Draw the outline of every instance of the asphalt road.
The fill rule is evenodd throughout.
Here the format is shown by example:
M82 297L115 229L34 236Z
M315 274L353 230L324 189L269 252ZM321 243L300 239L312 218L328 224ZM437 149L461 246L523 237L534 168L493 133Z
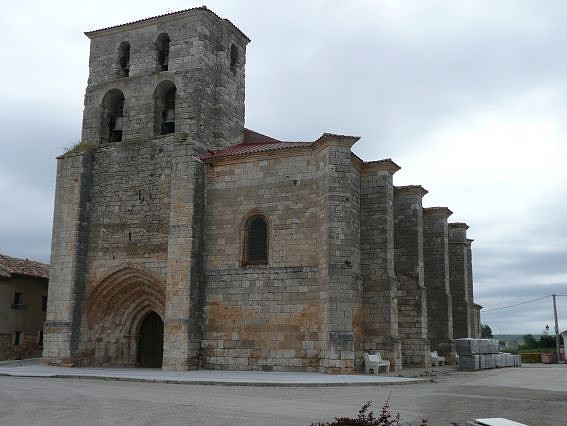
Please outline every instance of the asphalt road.
M197 425L307 425L316 421L328 421L337 416L354 416L365 401L372 400L376 413L380 410L382 404L388 397L393 411L400 412L403 424L417 425L422 417L429 418L429 425L449 425L453 422L463 425L469 420L481 417L504 417L533 426L567 425L567 365L535 368L529 367L485 371L474 373L456 373L435 378L435 383L387 386L317 387L274 387L185 385L78 379L26 378L0 377L0 423L10 425L141 425L170 424Z

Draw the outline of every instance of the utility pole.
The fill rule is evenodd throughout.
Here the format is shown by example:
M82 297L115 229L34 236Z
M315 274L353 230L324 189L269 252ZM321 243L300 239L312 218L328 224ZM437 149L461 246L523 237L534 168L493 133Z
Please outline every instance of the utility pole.
M557 363L560 363L560 344L559 331L557 314L556 301L556 294L552 294L553 298L553 303L554 315L555 325L556 345Z

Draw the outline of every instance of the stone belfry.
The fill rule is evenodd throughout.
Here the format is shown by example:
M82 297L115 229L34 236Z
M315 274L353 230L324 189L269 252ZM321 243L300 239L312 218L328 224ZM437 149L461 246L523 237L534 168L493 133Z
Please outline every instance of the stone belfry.
M82 141L97 145L112 142L132 142L149 139L172 133L181 133L196 147L217 149L241 142L244 123L245 55L248 38L226 19L222 19L206 8L197 8L85 33L91 41L88 85L86 91L82 135Z
M169 14L85 33L91 41L88 84L86 89L81 144L58 159L48 308L43 358L44 363L64 365L133 365L162 366L167 369L189 369L198 363L203 305L202 258L204 215L204 167L198 156L208 150L220 149L241 142L243 137L246 45L250 40L229 21L202 7Z

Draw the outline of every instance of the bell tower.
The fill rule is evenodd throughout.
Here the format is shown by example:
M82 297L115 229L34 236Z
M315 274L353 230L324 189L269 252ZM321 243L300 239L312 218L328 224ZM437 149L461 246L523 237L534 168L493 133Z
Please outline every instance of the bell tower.
M163 334L163 369L185 370L198 366L202 330L204 279L202 264L204 240L204 166L199 157L204 151L218 149L242 142L244 125L245 55L248 38L227 19L222 19L204 6L88 32L91 41L88 84L85 95L81 144L58 158L50 274L49 303L45 328L43 363L62 365L140 365L140 340L141 320L153 312L164 323L159 332Z
M245 56L249 39L228 20L222 19L204 7L173 13L85 33L91 40L88 85L86 89L82 136L82 141L95 145L152 138L174 133L184 133L197 148L217 149L241 142L244 124Z

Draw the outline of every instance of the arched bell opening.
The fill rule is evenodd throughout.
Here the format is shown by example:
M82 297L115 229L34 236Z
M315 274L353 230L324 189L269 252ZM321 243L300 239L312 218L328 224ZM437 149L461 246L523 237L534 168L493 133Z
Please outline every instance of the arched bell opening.
M170 134L175 132L176 89L176 87L174 83L170 81L162 81L156 88L154 93L155 105L155 115L154 134L157 136Z
M106 93L102 101L101 128L101 143L119 142L122 141L123 129L124 104L125 100L123 93L118 89L113 89Z

